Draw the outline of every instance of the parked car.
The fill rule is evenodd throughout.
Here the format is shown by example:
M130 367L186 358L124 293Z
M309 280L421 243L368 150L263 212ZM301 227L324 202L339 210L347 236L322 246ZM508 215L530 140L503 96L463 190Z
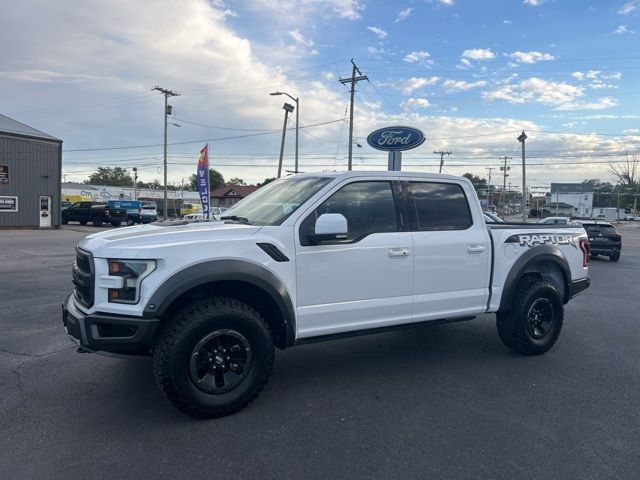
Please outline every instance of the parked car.
M487 217L491 218L493 221L493 223L502 223L505 221L504 220L494 213L489 211L483 211L483 214Z
M202 210L197 212L194 212L183 216L183 220L189 221L190 222L203 220L203 214ZM218 220L221 214L227 210L227 208L221 207L211 207L210 214L210 220Z
M274 349L428 323L463 321L488 313L497 313L497 333L506 347L525 355L539 355L553 347L562 329L565 304L590 285L587 235L581 227L568 225L486 224L472 183L466 178L426 173L358 172L300 174L271 182L224 213L220 222L145 226L130 232L100 232L80 241L73 269L75 292L64 301L61 318L69 336L82 350L151 356L156 383L167 399L183 412L198 417L215 417L234 413L251 403L266 385L274 364Z
M149 223L157 221L157 205L155 201L147 201L143 200L141 207L141 223Z
M587 234L590 246L591 256L595 257L599 255L608 256L611 261L617 262L620 258L622 242L621 235L617 232L615 228L611 223L591 220L592 221L577 221L585 230Z
M110 208L107 203L91 202L84 201L75 203L61 212L61 224L67 224L71 221L78 222L82 225L86 225L89 221L95 226L100 226L105 223L109 223L116 227L127 221L127 210L124 208Z
M565 225L575 225L577 224L568 217L547 217L537 222L539 224L544 224Z

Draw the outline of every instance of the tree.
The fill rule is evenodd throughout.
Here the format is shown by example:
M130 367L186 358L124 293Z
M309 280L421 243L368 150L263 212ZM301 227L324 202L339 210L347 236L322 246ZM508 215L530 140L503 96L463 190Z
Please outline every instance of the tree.
M214 169L209 169L209 186L212 191L217 188L225 185L224 179L221 173ZM192 174L189 179L189 185L193 191L197 190L197 178L196 174Z
M466 173L462 176L471 181L477 193L482 193L487 194L487 180L478 176L474 175L471 173Z
M628 188L635 188L638 180L637 175L640 169L640 161L634 154L630 160L628 154L624 162L612 163L610 165L611 172L620 184Z
M242 185L242 186L246 185L246 183L243 179L236 177L232 177L227 183L226 181L226 186L238 185Z
M85 181L86 184L90 184L112 186L131 187L133 184L133 179L126 169L119 167L98 167L97 171L90 175L88 180Z
M265 178L263 182L262 183L258 183L259 186L263 186L268 184L277 179L275 178L277 177L271 177L269 178Z

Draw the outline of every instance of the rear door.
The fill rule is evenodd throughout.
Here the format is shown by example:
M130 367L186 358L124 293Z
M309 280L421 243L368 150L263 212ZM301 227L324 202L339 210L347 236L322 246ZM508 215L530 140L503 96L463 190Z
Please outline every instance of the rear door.
M412 293L413 271L412 238L400 210L404 205L398 197L399 186L397 182L374 180L359 180L342 185L316 204L311 212L305 215L296 228L298 239L296 258L297 288L298 337L302 338L410 322L412 318ZM348 238L328 241L319 244L310 244L307 240L309 234L314 232L316 218L325 213L338 213L346 216L348 227Z
M480 218L474 220L467 193L475 198L472 192L466 192L460 184L446 181L411 181L404 184L407 194L414 249L414 317L415 321L461 316L485 312L488 298L491 255L490 238L484 221Z

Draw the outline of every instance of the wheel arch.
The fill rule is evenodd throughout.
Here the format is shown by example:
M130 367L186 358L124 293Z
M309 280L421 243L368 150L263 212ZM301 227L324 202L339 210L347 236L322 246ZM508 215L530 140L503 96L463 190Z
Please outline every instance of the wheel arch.
M509 272L505 281L500 304L499 311L506 311L511 307L513 299L521 279L525 276L537 276L552 281L558 288L562 299L565 304L569 301L570 297L571 274L568 262L565 255L558 247L550 245L541 245L532 248L519 257L514 264Z
M276 346L282 349L294 344L296 330L294 308L286 287L277 276L262 266L241 260L214 260L193 265L176 273L164 281L154 292L144 308L143 316L161 318L161 324L174 311L186 302L212 295L229 296L245 302L258 310L265 318L272 332Z

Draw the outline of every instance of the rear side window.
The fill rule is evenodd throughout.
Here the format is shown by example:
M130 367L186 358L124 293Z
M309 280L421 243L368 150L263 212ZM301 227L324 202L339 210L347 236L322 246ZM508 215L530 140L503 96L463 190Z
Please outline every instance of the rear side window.
M398 228L394 199L390 182L378 181L364 182L349 183L336 192L303 221L300 228L302 245L306 244L304 236L314 232L316 218L325 213L340 213L347 219L348 229L348 238L330 243L347 243L357 241L371 234L376 233L397 232Z
M412 207L415 211L418 231L447 230L463 230L468 228L473 224L467 199L460 185L455 184L428 182L410 182L408 187L412 198Z

